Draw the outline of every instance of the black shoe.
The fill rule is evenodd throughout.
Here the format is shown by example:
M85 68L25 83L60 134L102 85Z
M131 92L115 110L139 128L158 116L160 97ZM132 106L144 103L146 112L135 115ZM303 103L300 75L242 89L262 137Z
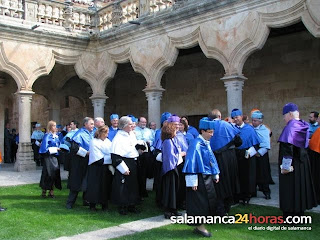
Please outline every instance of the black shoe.
M4 208L0 206L0 213L2 211L6 211L6 208Z
M270 193L264 193L265 197L266 200L270 200L271 198Z
M72 205L70 204L66 204L66 209L72 209Z
M118 211L120 215L127 215L128 213L128 212L126 208L127 207L120 207Z
M202 231L197 228L195 228L194 231L194 233L198 234L204 237L211 237L212 235L210 232L206 232Z
M140 214L138 213L142 212L135 207L128 207L128 212L135 213L136 214Z

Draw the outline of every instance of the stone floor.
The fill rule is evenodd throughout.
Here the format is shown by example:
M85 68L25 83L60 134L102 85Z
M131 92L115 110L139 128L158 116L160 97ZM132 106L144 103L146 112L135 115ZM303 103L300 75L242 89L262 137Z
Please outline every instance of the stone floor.
M70 240L93 239L98 240L115 238L120 236L129 235L140 232L170 224L170 220L166 220L162 215L158 216L149 218L127 223L112 227L98 230L77 235L69 237L63 237L57 238L60 240ZM2 164L0 167L0 186L11 186L27 184L38 183L40 179L42 167L38 167L35 171L18 172L14 171L13 164ZM272 176L275 183L274 185L270 185L271 193L271 200L266 200L262 192L257 192L257 197L250 200L250 203L259 205L268 206L279 207L279 203L278 182L279 184L277 164L272 164L271 166ZM61 169L61 175L62 179L67 179L68 172ZM152 180L147 180L147 189L151 189L153 182ZM320 213L320 206L316 207L318 208L314 208L310 211Z

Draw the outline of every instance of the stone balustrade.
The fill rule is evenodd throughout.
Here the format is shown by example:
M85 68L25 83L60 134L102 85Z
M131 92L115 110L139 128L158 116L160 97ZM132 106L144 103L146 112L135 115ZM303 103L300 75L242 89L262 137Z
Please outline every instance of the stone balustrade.
M107 30L137 19L142 14L140 9L141 4L147 5L147 9L143 14L151 14L171 8L178 1L170 0L99 0L94 3L92 0L71 0L67 1L63 0L0 0L0 16L27 20L37 22L46 25L50 25L64 27L69 31L77 31L86 32L93 28L99 29L99 31Z

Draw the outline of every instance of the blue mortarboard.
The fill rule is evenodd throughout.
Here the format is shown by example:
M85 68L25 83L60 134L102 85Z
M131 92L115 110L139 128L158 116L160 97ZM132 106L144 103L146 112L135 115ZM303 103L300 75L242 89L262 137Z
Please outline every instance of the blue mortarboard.
M164 112L161 116L161 124L163 124L163 122L167 120L172 114L168 112Z
M172 115L166 120L169 122L180 122L180 117L176 115Z
M264 116L263 115L260 111L256 111L252 113L251 118L259 119L263 119Z
M60 144L59 148L62 149L66 150L66 151L70 152L70 148L65 144Z
M38 123L34 126L37 127L41 127L41 125L42 124Z
M132 122L133 122L137 123L138 121L139 120L132 115L126 115L131 118Z
M231 116L232 118L236 116L242 116L242 111L238 109L233 109L231 112Z
M299 107L295 104L290 102L291 103L287 103L283 108L283 115L284 115L289 112L299 111L298 108Z
M204 118L200 119L199 124L199 129L203 129L206 130L211 129L215 129L215 124L216 122L207 117L202 117Z
M119 119L119 115L117 114L111 114L110 117L110 121L114 119Z
M62 125L58 124L57 126L56 124L56 128L62 128Z

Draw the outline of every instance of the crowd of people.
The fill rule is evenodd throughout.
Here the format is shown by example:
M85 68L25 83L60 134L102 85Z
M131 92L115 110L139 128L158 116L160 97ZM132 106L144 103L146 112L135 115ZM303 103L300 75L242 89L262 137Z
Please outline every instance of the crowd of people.
M37 125L31 137L36 160L43 165L40 186L42 190L41 196L54 198L54 188L61 189L60 163L64 163L64 169L69 171L68 182L69 193L66 203L66 209L74 208L78 193L82 192L83 206L89 206L90 211L96 211L99 204L103 211L108 211L108 202L118 205L119 214L138 213L142 210L136 207L149 195L146 189L146 178L154 178L153 188L156 194L156 205L163 209L165 218L182 215L178 210L185 209L190 216L200 216L227 215L232 205L237 203L248 204L251 198L257 196L257 191L261 191L267 200L271 199L270 184L274 184L271 175L269 157L271 130L263 121L264 115L259 109L253 109L248 118L238 109L233 109L229 118L222 120L221 112L216 108L205 117L200 120L198 129L189 125L187 116L179 116L166 112L161 115L161 126L157 130L154 121L148 124L145 117L136 118L131 115L120 117L116 113L110 116L111 127L106 126L103 118L84 118L82 126L79 130L77 121L71 121L64 130L53 121L49 121L45 135L39 130L41 126ZM285 216L303 215L306 209L310 209L320 204L320 178L318 173L320 166L320 131L317 112L310 112L309 124L299 118L298 105L289 102L283 108L283 114L286 125L278 140L280 144L279 155L279 182L280 208ZM194 229L196 233L209 238L212 234L205 229L204 222L199 222Z

